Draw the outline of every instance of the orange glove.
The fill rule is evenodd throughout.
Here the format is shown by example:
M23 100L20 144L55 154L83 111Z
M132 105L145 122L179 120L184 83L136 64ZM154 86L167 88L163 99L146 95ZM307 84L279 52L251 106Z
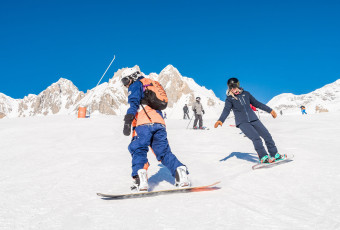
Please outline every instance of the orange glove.
M277 115L275 111L273 109L271 112L272 117L275 118L277 117Z
M217 121L214 126L214 128L217 128L219 125L222 126L222 122L221 121Z

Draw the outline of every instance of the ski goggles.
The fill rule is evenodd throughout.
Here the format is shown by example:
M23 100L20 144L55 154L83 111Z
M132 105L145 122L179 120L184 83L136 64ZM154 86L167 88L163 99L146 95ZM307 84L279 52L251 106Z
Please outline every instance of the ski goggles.
M122 82L124 86L127 86L130 82L130 78L129 77L125 77L121 79Z
M231 83L233 84L229 84L228 86L230 89L239 88L239 83Z

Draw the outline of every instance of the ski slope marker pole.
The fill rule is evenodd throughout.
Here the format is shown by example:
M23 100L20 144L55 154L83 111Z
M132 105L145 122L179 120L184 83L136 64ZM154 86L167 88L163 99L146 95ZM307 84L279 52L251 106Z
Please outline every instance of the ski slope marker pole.
M96 86L97 87L105 75L108 70L115 59L115 54L114 57L111 62L107 68L99 81Z
M97 87L105 75L108 70L115 59L115 54L114 57L111 62L107 68L99 81L96 86ZM89 96L89 97L86 102L85 105L86 107L89 100L92 96L93 95Z

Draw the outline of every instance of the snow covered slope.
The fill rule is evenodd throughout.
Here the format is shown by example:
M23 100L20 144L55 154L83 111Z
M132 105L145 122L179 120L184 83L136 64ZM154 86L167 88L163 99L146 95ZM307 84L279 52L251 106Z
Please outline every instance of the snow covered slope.
M340 79L333 83L325 85L325 86L310 93L301 95L295 95L290 93L286 93L278 95L268 102L268 106L269 106L278 111L282 110L286 113L300 113L300 106L305 106L308 113L318 113L325 112L340 111Z
M88 107L92 114L121 115L125 113L127 108L127 89L121 85L121 74L125 68L117 71L108 83L104 83L90 90L85 94L79 90L71 81L61 78L58 82L54 83L38 95L29 95L22 99L13 99L3 94L0 94L0 117L23 117L40 115L63 114L76 114L79 106L83 106ZM200 96L206 112L205 118L213 117L222 110L223 104L221 100L215 96L212 90L209 90L204 87L200 86L191 78L183 77L175 67L168 65L160 74L152 73L149 75L144 75L159 81L164 87L169 97L169 105L166 111L169 118L181 118L183 115L183 107L186 103L190 106L194 101L196 96ZM135 66L136 69L140 71L139 67Z
M299 115L283 116L273 119L266 116L262 121L270 131L281 153L296 154L293 162L272 168L254 171L250 168L258 160L250 140L239 134L241 130L228 126L234 122L228 119L222 128L205 131L185 129L187 121L181 120L167 120L168 137L173 151L181 161L188 166L193 185L201 185L221 180L220 189L215 191L180 194L128 200L103 200L95 194L99 192L112 193L127 193L131 183L130 172L131 156L127 149L130 139L122 134L123 123L121 116L96 116L92 119L77 119L71 116L51 116L5 119L0 120L0 138L1 142L0 155L0 230L43 229L55 230L68 229L76 230L129 229L275 229L340 229L340 188L339 149L340 123L332 122L338 119L340 113L321 113L303 117ZM152 190L171 188L174 180L166 169L155 158L149 151L149 183ZM208 126L212 127L214 120L206 121Z

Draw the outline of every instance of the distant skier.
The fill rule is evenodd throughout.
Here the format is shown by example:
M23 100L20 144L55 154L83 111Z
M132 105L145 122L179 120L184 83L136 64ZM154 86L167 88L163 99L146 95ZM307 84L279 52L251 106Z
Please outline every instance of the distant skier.
M216 128L224 122L228 116L232 109L235 116L235 121L236 125L253 143L256 151L259 157L261 163L271 163L280 160L285 159L285 156L279 154L271 135L262 123L258 118L250 106L251 103L254 106L271 114L274 118L278 117L274 110L258 101L248 92L241 88L238 79L234 78L230 78L227 83L228 84L227 97L225 101L225 106L221 115L218 121L216 122L214 127ZM264 139L270 156L268 156L267 152L264 147L261 137Z
M186 103L185 106L183 108L184 115L183 119L186 119L186 116L189 120L190 119L189 114L189 109Z
M200 102L201 98L200 97L196 97L196 102L193 104L192 109L194 112L195 118L193 126L194 129L198 129L197 124L198 120L199 122L199 129L203 129L203 121L202 116L205 112L201 103Z
M164 119L167 119L167 115L165 111L164 114Z
M148 186L147 171L149 164L147 157L147 153L150 146L159 161L169 169L171 173L175 178L175 185L179 187L185 187L190 186L190 182L188 178L188 174L186 166L181 163L171 151L168 141L165 123L161 111L151 108L155 106L155 95L160 91L165 90L161 87L152 92L152 89L156 88L158 82L150 82L151 80L143 77L140 72L132 68L124 70L122 74L122 82L124 86L128 88L128 102L130 106L124 118L124 128L123 133L128 137L131 133L131 127L133 124L133 131L131 143L130 143L128 148L132 157L132 172L133 184L130 190L137 191L148 191ZM158 95L164 96L165 92ZM143 108L139 110L141 106Z
M282 110L280 110L280 114L282 117L283 113Z
M305 106L301 106L300 108L303 116L305 113L307 115Z

